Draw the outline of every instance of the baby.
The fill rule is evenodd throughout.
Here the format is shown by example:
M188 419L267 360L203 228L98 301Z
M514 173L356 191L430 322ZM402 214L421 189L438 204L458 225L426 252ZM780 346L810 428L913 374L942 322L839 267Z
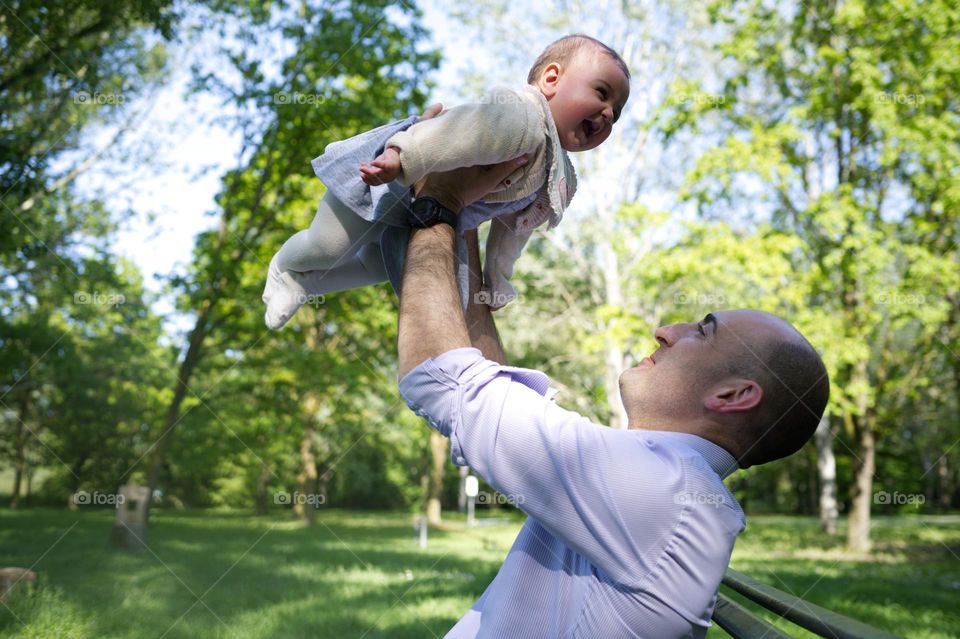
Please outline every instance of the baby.
M315 296L389 280L398 290L409 229L405 212L411 203L410 187L425 175L465 166L493 164L528 153L530 160L501 183L501 189L462 211L457 221L458 276L466 305L466 253L463 232L491 219L485 257L482 300L496 310L517 296L510 280L515 262L535 229L549 220L549 229L558 224L576 189L576 177L567 153L591 150L607 139L629 95L629 70L620 55L602 43L585 35L569 35L549 45L537 59L522 90L493 89L481 103L456 106L422 122L415 116L330 145L311 165L328 189L309 228L289 238L270 262L263 300L267 306L264 322L272 329L281 328L304 302Z

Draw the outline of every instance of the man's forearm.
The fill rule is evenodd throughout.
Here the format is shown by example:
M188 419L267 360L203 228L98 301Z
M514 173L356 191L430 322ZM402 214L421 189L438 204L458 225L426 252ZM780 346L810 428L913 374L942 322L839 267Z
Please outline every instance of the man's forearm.
M465 231L464 237L467 246L469 273L468 283L469 285L466 315L466 323L472 345L480 350L485 358L495 361L501 364L506 364L505 356L490 308L487 304L479 300L478 294L482 287L482 269L480 263L477 230Z
M401 286L398 340L399 377L403 377L423 361L454 349L472 346L464 315L454 270L454 246L455 230L445 223L425 229L413 229L409 240ZM444 173L432 174L416 185L415 197L430 197L447 209L456 213L502 185L510 174L530 159L525 155L491 166L466 167ZM491 334L492 318L488 327L480 329L486 334Z
M399 377L403 377L411 370L424 361L453 349L472 346L461 304L461 299L454 272L454 229L444 223L430 228L413 230L408 246L401 286L398 341Z

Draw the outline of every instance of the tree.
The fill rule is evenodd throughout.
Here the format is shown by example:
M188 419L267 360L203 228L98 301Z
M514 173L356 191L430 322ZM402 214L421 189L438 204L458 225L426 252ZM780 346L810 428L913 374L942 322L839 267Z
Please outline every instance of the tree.
M877 438L892 427L878 422L886 402L925 382L908 354L933 346L933 337L949 320L949 305L935 290L956 291L956 256L944 247L913 244L918 229L956 229L956 213L941 209L954 197L947 188L950 161L956 166L956 113L947 107L955 102L957 65L941 61L942 46L956 45L956 8L940 2L936 8L882 3L818 2L772 7L754 2L714 2L710 15L730 34L720 47L736 70L727 78L723 102L708 110L718 115L726 137L717 149L704 155L690 175L691 193L706 214L720 214L750 200L760 206L743 206L753 218L764 217L804 239L806 256L821 272L809 290L807 303L835 333L826 356L832 375L832 409L839 418L854 461L848 543L856 552L869 550L869 524ZM699 124L703 114L680 109L678 119ZM902 190L927 197L900 198Z
M45 198L64 189L97 158L97 153L84 153L66 164L62 161L67 151L76 150L83 131L92 125L109 120L147 93L166 71L165 43L173 39L178 17L170 0L147 0L135 3L104 3L88 0L77 3L14 0L0 7L0 54L6 62L0 76L0 201L4 209L0 224L0 253L7 255L36 241L54 251L68 236L86 223L80 214L94 212L81 207L77 211L67 208L58 219L50 220L55 207L43 205ZM118 136L130 125L129 121L119 127ZM5 260L8 269L17 267Z
M149 413L150 375L140 378L143 354L157 345L158 321L143 305L139 278L104 249L118 219L99 201L82 201L72 191L73 180L95 162L100 152L79 153L82 134L127 112L112 139L112 145L132 126L132 110L125 109L163 78L166 69L165 44L172 39L178 16L166 0L135 3L55 3L20 0L0 6L0 46L6 63L0 77L0 294L3 304L1 337L6 347L3 367L4 397L16 406L5 411L15 427L12 448L15 476L12 504L18 504L22 477L30 473L29 459L68 470L70 487L88 479L89 461L99 470L112 453L128 456L135 432L119 433L121 429L138 429L120 409L135 415ZM104 353L131 356L125 372L109 369ZM101 323L106 317L117 321L117 327ZM131 385L142 385L140 398Z
M419 80L436 62L435 55L419 51L417 45L425 32L413 20L419 13L407 3L374 1L313 7L305 4L295 12L282 5L264 5L262 13L223 22L225 31L233 30L234 49L223 49L232 66L226 74L198 69L198 86L219 90L239 107L246 146L239 168L225 175L218 205L221 209L218 229L199 236L191 273L174 278L173 284L181 293L180 309L194 313L195 319L178 363L173 395L162 420L148 473L148 483L152 490L159 485L173 434L182 417L185 399L191 394L190 381L200 362L210 353L211 341L231 335L227 328L251 303L258 307L260 291L239 285L255 271L262 278L279 234L278 223L297 219L300 229L304 215L290 215L311 210L320 192L303 149L316 149L316 156L326 144L407 114L411 107L421 107L424 97ZM252 42L264 42L280 33L293 48L294 54L279 60L263 60L250 53L271 48L248 46ZM233 343L230 348L243 350L255 342ZM276 62L276 75L263 70ZM310 460L309 447L303 451L303 460Z

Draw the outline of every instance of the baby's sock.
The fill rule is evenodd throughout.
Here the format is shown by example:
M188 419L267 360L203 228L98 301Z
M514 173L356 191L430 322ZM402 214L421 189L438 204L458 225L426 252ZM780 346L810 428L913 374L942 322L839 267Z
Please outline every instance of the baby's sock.
M308 292L300 281L303 275L294 271L280 271L277 262L277 256L273 257L268 269L268 273L262 299L267 306L265 314L265 323L271 330L277 330L286 324L293 316L302 304L308 300Z

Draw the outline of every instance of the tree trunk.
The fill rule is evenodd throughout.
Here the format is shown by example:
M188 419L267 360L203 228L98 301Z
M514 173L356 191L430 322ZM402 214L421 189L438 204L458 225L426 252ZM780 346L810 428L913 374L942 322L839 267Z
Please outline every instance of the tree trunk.
M441 521L441 508L444 474L448 452L448 440L437 431L431 430L430 435L431 461L431 468L429 478L429 490L427 498L426 514L429 525L439 525Z
M180 408L187 392L192 373L202 358L204 342L214 323L214 312L219 300L225 293L225 277L216 275L209 282L209 295L200 302L194 326L189 335L187 351L179 366L173 396L164 417L163 430L157 442L154 456L148 474L149 495L144 513L144 529L148 528L153 495L158 486L161 472L164 466L173 431L181 419ZM247 228L238 234L231 234L240 239L240 245L231 252L227 266L237 267L258 239L256 232L252 237L247 233L252 229L261 231L273 220L274 213L269 211L257 216L264 194L264 189L272 167L272 155L260 175L253 199L250 204L250 221ZM225 250L224 246L231 233L227 225L236 212L225 208L221 213L217 245L217 250Z
M24 424L21 418L18 422L15 441L16 455L14 479L10 504L10 508L14 510L18 508L20 504L20 490L23 473L26 467L25 458L25 439L23 436Z
M938 459L937 466L938 500L936 506L944 512L948 512L951 507L951 498L953 491L950 480L951 478L950 467L948 461L948 456L945 454Z
M256 515L267 515L269 507L269 501L267 493L267 487L272 474L271 469L265 464L261 464L261 472L258 477L254 497L254 509Z
M328 499L329 484L332 474L332 468L329 467L326 462L320 462L317 467L318 476L317 483L317 493L320 497L320 504L326 504Z
M624 368L624 359L622 346L615 336L615 319L614 324L605 326L605 383L609 415L609 425L613 428L626 429L628 425L627 415L620 395L619 378ZM605 302L609 307L620 310L623 305L623 300L617 255L612 243L608 241L602 250L603 258L602 270L605 284ZM612 216L604 216L608 219L612 222Z
M148 525L152 502L152 496L159 485L160 476L164 466L173 431L180 420L180 407L188 389L188 383L195 367L201 359L203 343L207 333L207 323L208 315L216 300L207 300L204 306L199 313L194 327L190 334L188 349L178 369L174 394L165 414L162 432L157 442L147 481L150 496L145 507L144 526Z
M311 425L305 429L300 448L301 469L298 479L300 498L294 502L294 508L296 513L301 516L306 526L311 527L315 524L315 516L317 507L316 492L318 476L314 451L315 430Z
M17 509L20 505L20 495L23 478L27 470L26 453L27 431L26 422L29 418L30 406L30 388L25 388L21 396L19 404L19 415L17 421L17 428L14 442L15 450L14 480L10 504L10 509Z
M469 467L465 466L459 466L459 478L458 501L458 512L466 512L467 498L465 490L465 482L469 472Z
M817 467L820 488L819 497L819 512L822 529L827 534L833 536L837 534L837 524L838 514L836 461L833 450L833 443L834 435L829 422L829 415L825 413L816 430L814 436L817 454Z
M868 553L871 547L870 526L872 495L872 483L875 467L875 444L872 413L860 417L857 432L858 445L854 462L854 481L850 488L851 508L849 517L848 546L853 552Z

